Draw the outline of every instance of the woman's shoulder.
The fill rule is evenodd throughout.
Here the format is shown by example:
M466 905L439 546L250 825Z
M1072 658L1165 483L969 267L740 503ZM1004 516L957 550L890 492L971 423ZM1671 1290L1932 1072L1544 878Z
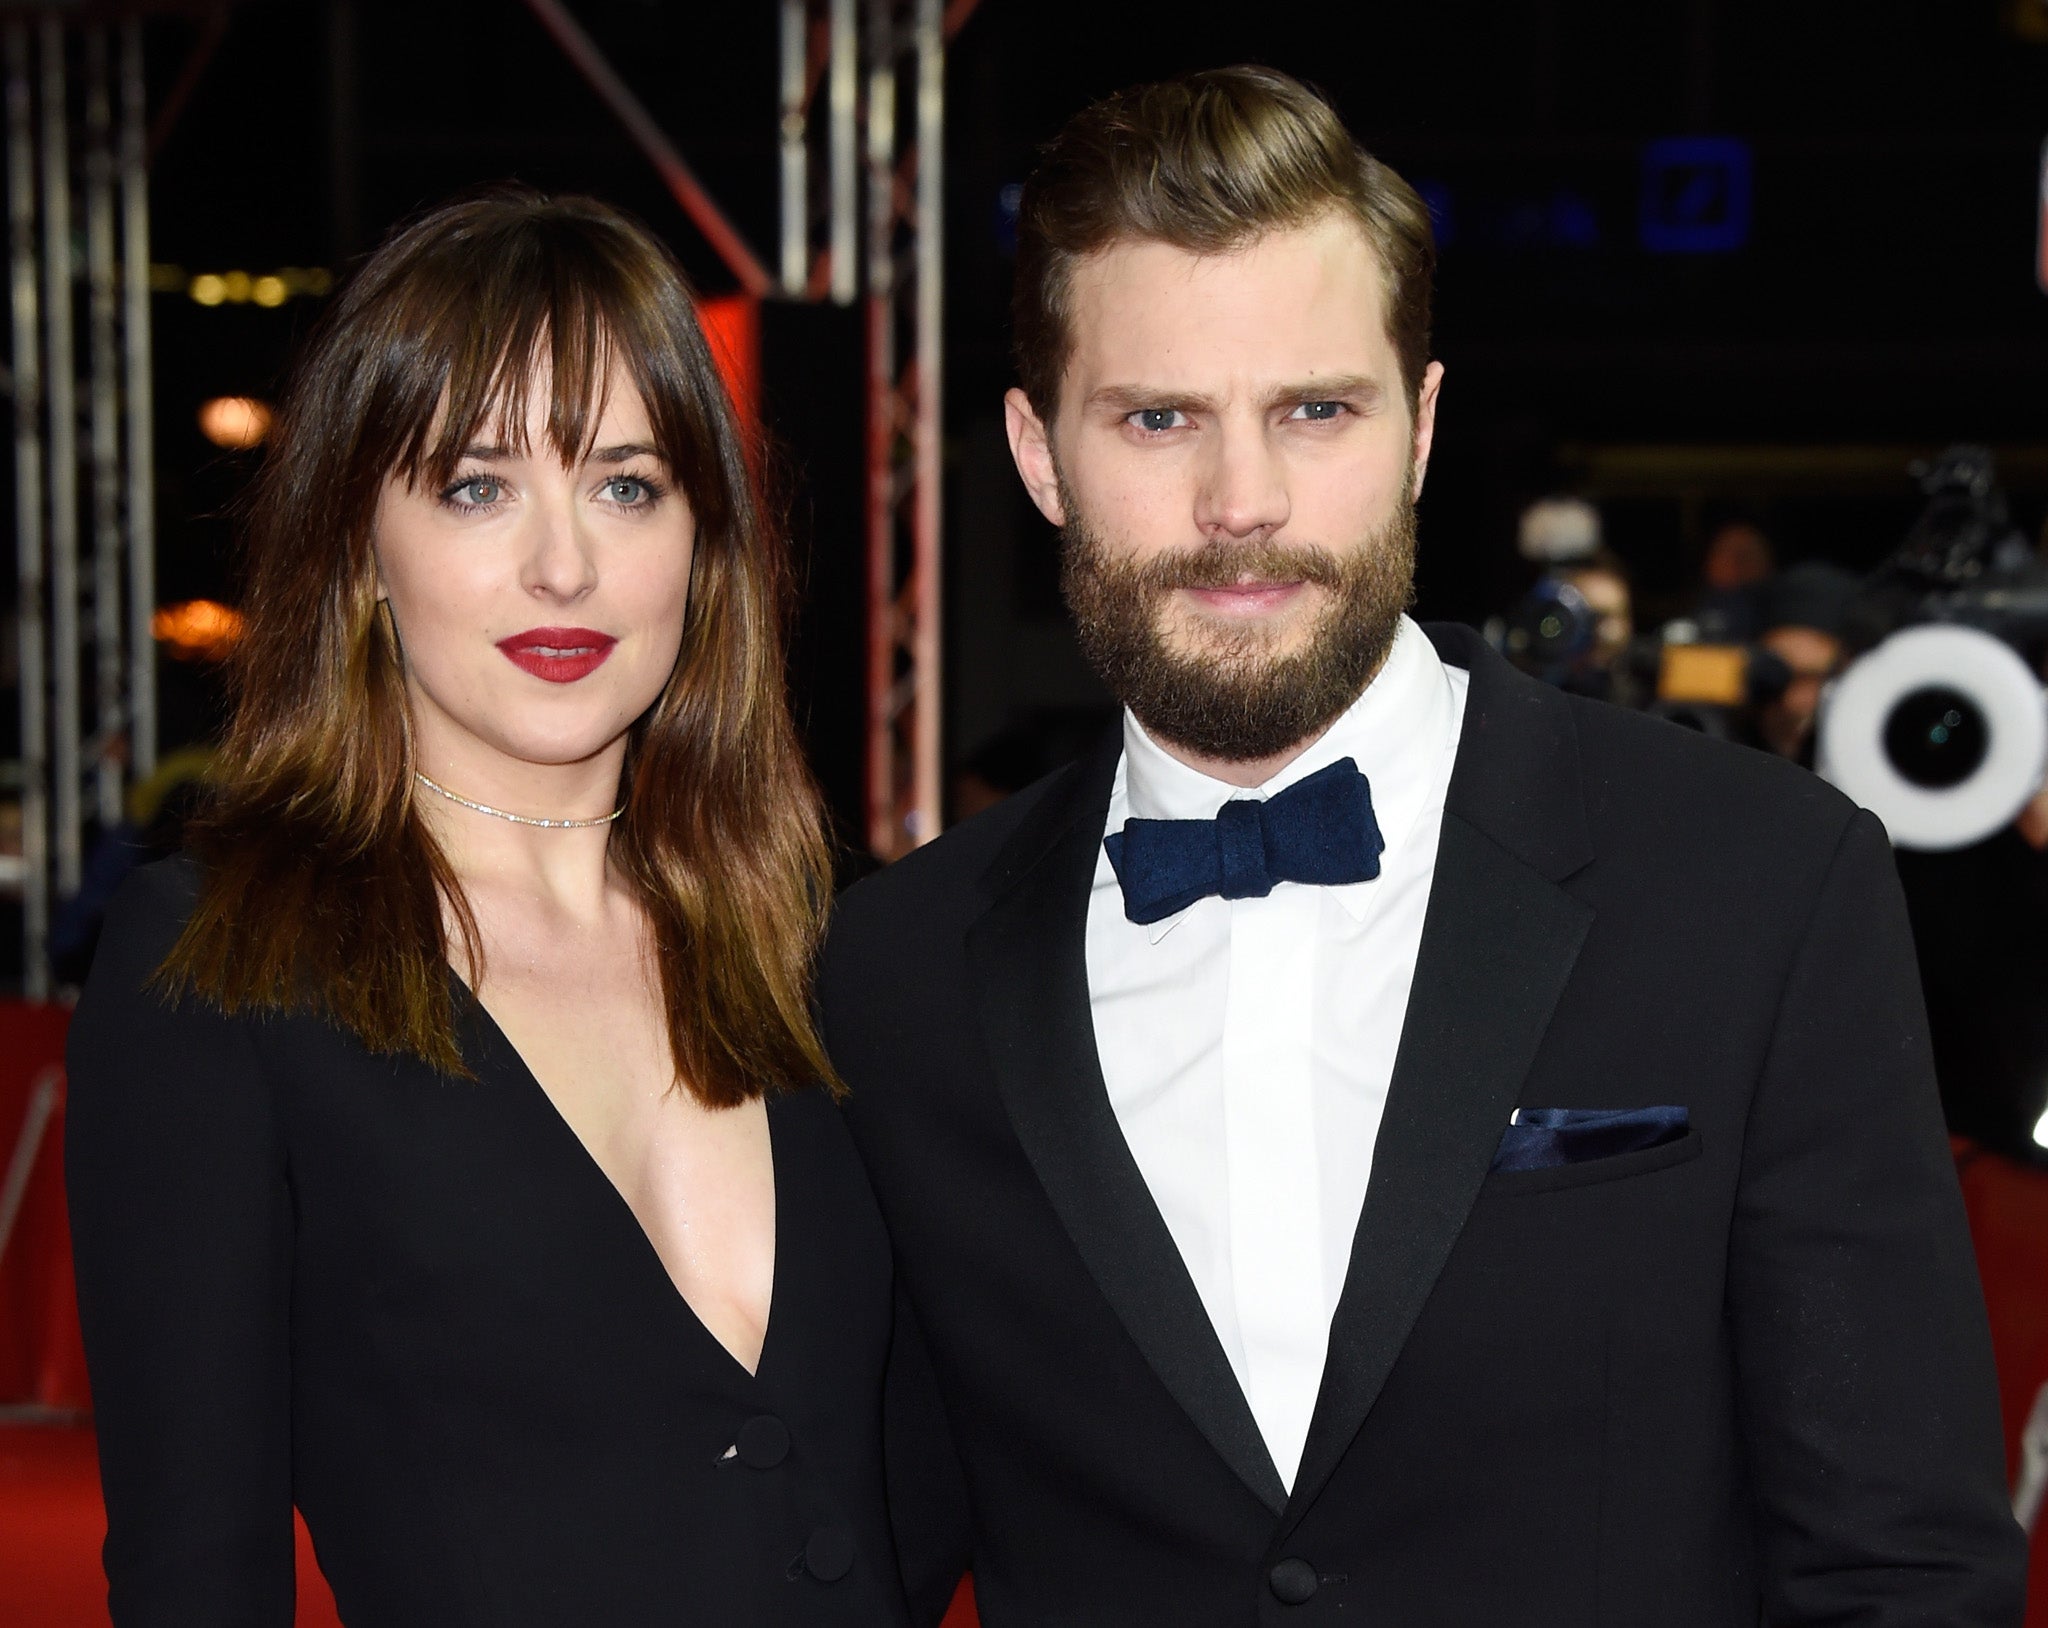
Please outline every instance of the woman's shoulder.
M83 1017L110 1006L125 1006L154 993L152 989L198 901L203 882L203 869L191 856L181 853L139 866L113 890L78 1010Z
M174 938L182 929L197 902L205 874L197 858L181 851L136 867L115 890L108 905L107 920L111 928L117 921L131 930L167 932Z
M181 988L165 969L200 896L205 878L202 866L190 858L174 857L139 867L120 883L109 904L93 960L70 1024L67 1045L71 1122L84 1139L104 1132L114 1117L139 1114L138 1103L152 1104L149 1114L174 1104L186 1112L197 1099L257 1100L242 1089L259 1065L248 1034L249 1021ZM144 1127L155 1123L146 1112L134 1124Z
M203 883L203 871L196 858L181 852L136 867L115 889L108 903L88 986L107 983L106 972L121 971L121 984L132 987L148 980L171 953L198 901ZM140 977L128 975L131 968L145 969Z

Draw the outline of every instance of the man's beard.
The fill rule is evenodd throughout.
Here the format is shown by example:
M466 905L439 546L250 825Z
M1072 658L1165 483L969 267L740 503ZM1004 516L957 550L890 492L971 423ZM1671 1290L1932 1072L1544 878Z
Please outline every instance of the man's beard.
M1084 655L1099 677L1154 737L1210 759L1240 763L1273 757L1324 732L1356 699L1382 666L1413 595L1416 513L1409 489L1386 524L1344 557L1310 544L1224 540L1139 561L1118 557L1084 521L1063 480L1062 585ZM1229 589L1244 581L1306 583L1328 598L1296 649L1277 655L1271 629L1229 626L1205 617L1193 650L1174 649L1161 625L1161 611L1176 589Z

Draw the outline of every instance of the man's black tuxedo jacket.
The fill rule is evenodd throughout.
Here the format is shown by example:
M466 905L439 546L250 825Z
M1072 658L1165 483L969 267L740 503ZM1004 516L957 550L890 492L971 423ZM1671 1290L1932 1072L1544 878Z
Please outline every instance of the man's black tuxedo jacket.
M1103 748L853 889L842 901L822 969L823 1020L909 1295L892 1494L910 1583L929 1617L970 1561L986 1628L1354 1623L1395 1628L1755 1628L1756 1623L2007 1628L2019 1621L2023 1547L2006 1502L1986 1323L1936 1098L1908 929L1882 828L1802 770L1523 679L1462 628L1430 635L1472 682L1411 1000L1313 1424L1292 1495L1284 1490L1180 1257L1121 1136L1098 1069L1084 964L1084 920L1119 746ZM1552 1169L1489 1171L1516 1107L1622 1108L1683 1105L1691 1128L1669 1144Z

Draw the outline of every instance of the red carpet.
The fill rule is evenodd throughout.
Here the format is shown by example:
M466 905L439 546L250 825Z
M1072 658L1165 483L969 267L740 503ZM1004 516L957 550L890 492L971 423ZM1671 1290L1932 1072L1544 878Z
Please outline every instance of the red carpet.
M34 1425L0 1426L0 1623L12 1628L109 1628L99 1551L106 1527L98 1487L94 1440L90 1428ZM297 1628L340 1628L339 1620L302 1525L299 1527Z
M98 1550L104 1531L91 1430L48 1426L0 1427L0 1622L44 1628L104 1628L108 1621Z

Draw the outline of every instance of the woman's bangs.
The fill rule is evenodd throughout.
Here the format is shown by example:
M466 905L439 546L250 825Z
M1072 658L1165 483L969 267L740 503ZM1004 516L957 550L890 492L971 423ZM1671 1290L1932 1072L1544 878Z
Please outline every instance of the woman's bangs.
M617 337L622 326L593 291L564 276L551 289L540 278L478 287L475 299L452 311L448 331L422 349L443 359L439 405L430 426L401 457L399 471L411 485L446 483L470 447L489 446L523 458L530 454L527 431L536 387L548 391L545 432L548 446L564 465L572 467L589 455L606 408L614 360L632 353ZM665 416L652 400L647 404L658 441L664 439Z

